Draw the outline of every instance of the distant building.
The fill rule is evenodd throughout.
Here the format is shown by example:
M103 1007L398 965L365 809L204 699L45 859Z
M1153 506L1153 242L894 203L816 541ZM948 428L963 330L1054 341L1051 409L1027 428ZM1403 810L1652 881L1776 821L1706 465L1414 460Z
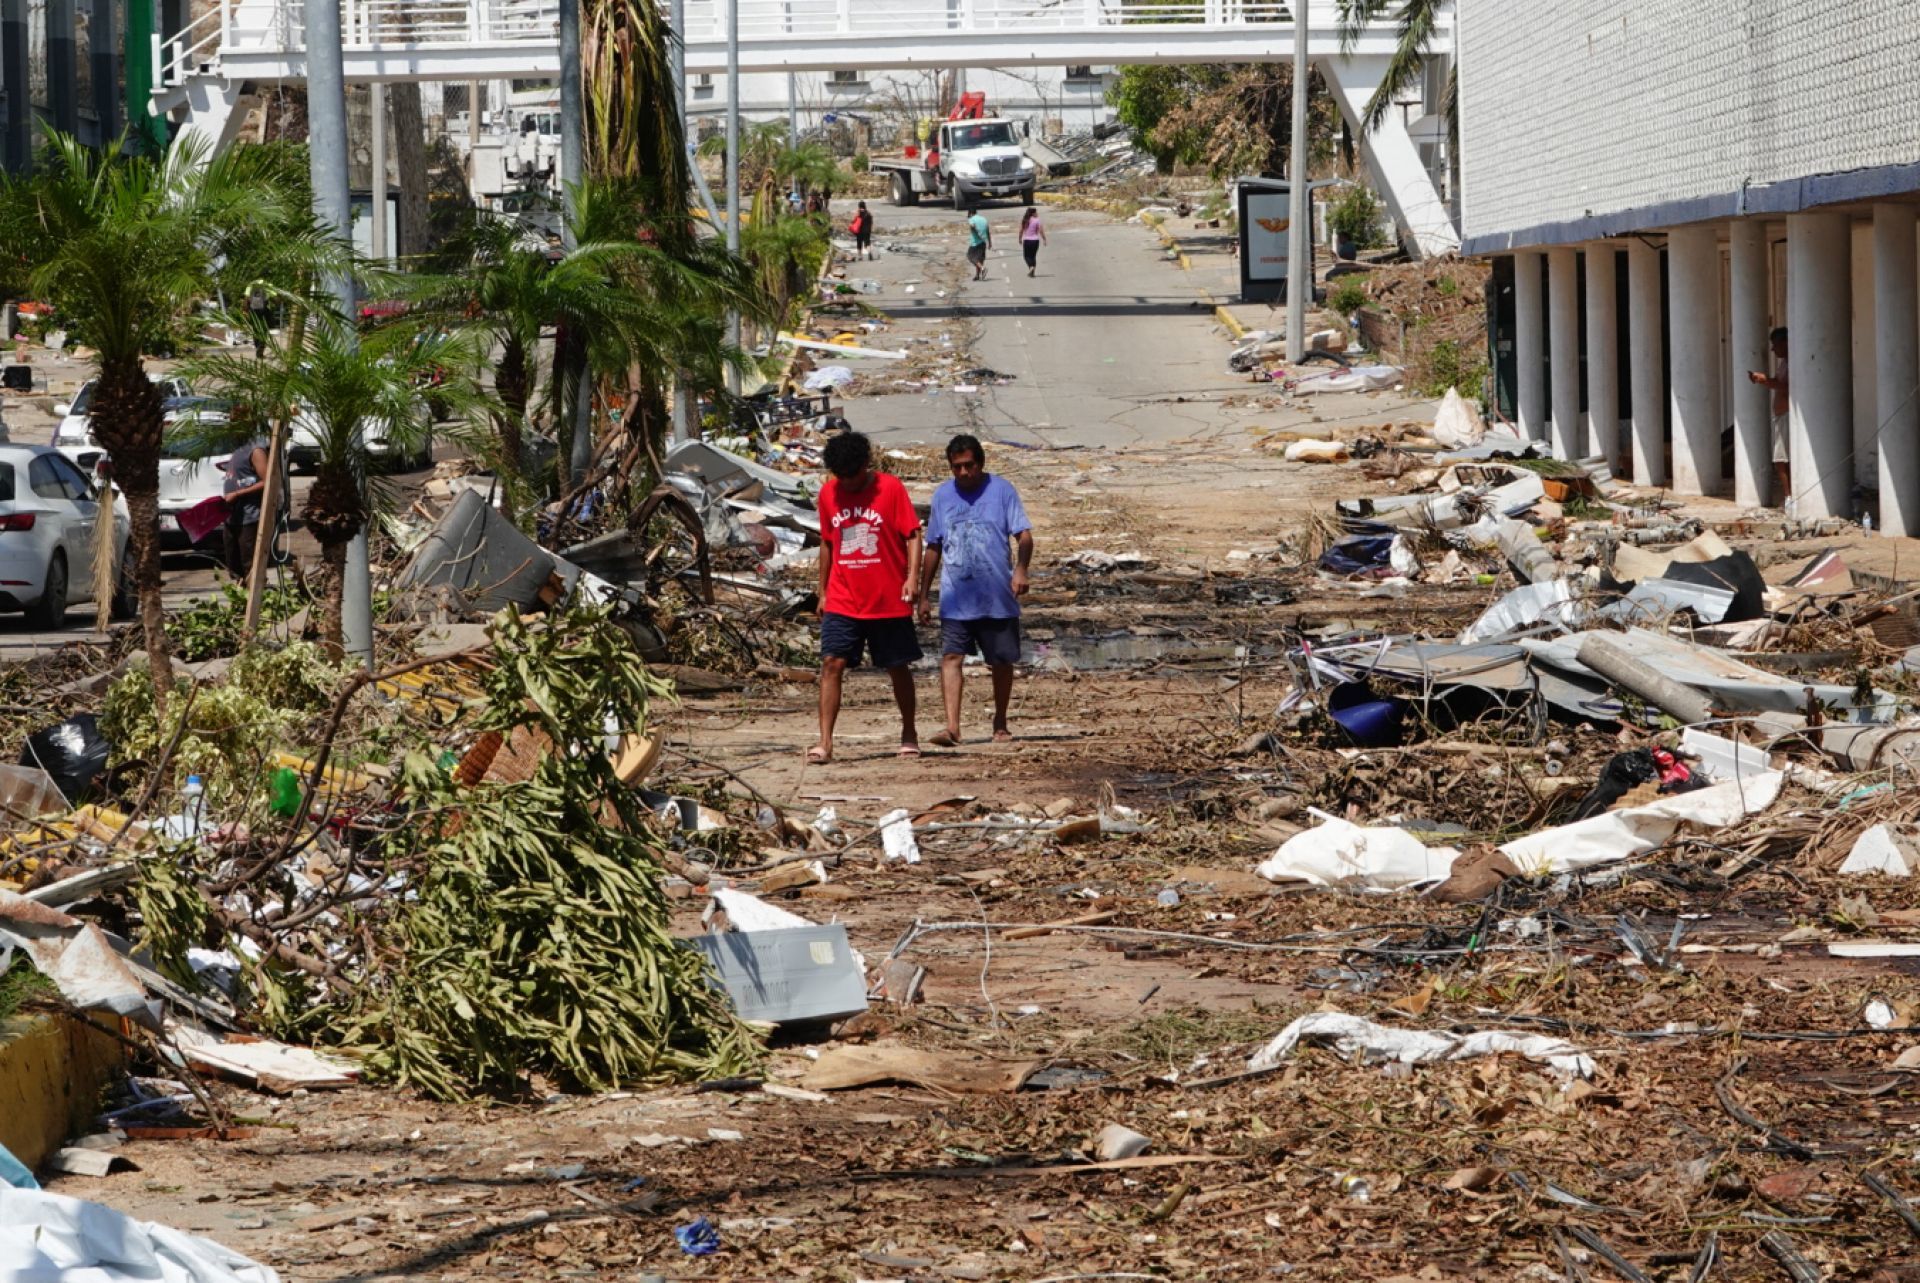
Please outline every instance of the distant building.
M24 168L31 150L39 145L37 122L44 121L91 144L118 135L124 119L125 69L121 54L128 14L128 0L0 0L0 169Z
M1920 298L1916 297L1916 211L1920 211L1920 6L1909 0L1653 0L1469 0L1458 7L1463 252L1495 259L1493 322L1500 397L1526 431L1569 455L1603 454L1640 484L1669 486L1683 494L1728 494L1747 505L1771 502L1770 389L1748 381L1748 370L1770 368L1769 330L1789 328L1787 446L1797 516L1855 515L1875 492L1883 530L1920 535Z

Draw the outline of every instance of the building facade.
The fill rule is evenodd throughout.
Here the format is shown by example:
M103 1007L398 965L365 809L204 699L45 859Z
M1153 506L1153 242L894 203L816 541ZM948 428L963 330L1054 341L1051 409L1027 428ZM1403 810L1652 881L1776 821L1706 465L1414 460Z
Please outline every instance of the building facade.
M0 0L0 167L16 171L27 164L42 121L93 145L119 135L125 122L127 64L123 56L130 18L150 31L158 15L152 0L137 1L130 15L129 0Z
M1520 427L1569 456L1600 454L1637 483L1761 505L1791 502L1798 517L1854 516L1877 507L1883 530L1920 535L1920 298L1916 294L1916 213L1920 211L1920 80L1911 69L1920 15L1914 0L1726 0L1708 9L1688 0L1469 0L1458 13L1462 252L1495 258L1496 353ZM1773 368L1769 332L1787 328L1786 494L1775 484L1772 392L1747 374Z

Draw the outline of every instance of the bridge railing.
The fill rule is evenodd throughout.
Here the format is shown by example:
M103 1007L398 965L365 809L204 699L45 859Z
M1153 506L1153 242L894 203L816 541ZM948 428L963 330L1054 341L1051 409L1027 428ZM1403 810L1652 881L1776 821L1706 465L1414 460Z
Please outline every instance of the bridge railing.
M747 41L973 32L1074 31L1125 26L1173 26L1248 27L1291 23L1293 8L1283 0L731 0L739 6L740 37ZM343 45L348 49L551 46L557 36L558 0L341 0ZM303 49L304 0L214 0L189 26L164 44L156 37L152 48L156 87L177 86L226 52L279 53ZM686 37L691 43L725 39L729 0L686 0ZM1332 32L1338 23L1337 0L1311 0L1305 7L1316 32ZM1382 32L1392 30L1391 21L1374 24Z

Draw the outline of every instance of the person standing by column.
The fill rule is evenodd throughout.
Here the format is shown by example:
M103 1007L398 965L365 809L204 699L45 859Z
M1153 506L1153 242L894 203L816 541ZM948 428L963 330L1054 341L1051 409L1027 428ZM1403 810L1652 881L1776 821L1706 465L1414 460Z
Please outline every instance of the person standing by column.
M1771 450L1776 486L1783 507L1790 506L1792 497L1790 472L1789 425L1788 334L1787 327L1777 327L1768 335L1774 359L1774 368L1771 373L1760 370L1749 371L1749 380L1772 390L1771 404L1772 426Z
M950 440L946 453L953 479L940 485L932 497L919 597L919 618L924 625L930 618L929 590L937 575L940 586L941 675L947 725L930 742L946 748L959 743L965 657L976 650L990 669L994 705L992 736L997 743L1011 740L1008 712L1015 665L1020 657L1019 598L1026 594L1033 544L1030 524L1016 489L1007 479L986 472L983 447L975 436L961 433ZM1010 556L1010 539L1018 555Z
M969 235L967 257L974 270L974 281L986 280L986 267L987 255L992 243L990 228L985 215L976 210L966 221Z
M915 694L909 665L921 657L913 616L918 599L922 556L919 518L899 478L873 471L871 442L864 434L848 431L829 437L822 454L832 476L821 489L818 502L821 537L818 586L821 612L820 742L807 750L808 762L824 764L832 760L834 729L840 707L844 672L869 653L875 666L887 670L901 719L900 758L918 757Z
M1022 216L1019 236L1030 279L1036 276L1038 254L1041 245L1046 242L1046 234L1035 206L1027 206Z

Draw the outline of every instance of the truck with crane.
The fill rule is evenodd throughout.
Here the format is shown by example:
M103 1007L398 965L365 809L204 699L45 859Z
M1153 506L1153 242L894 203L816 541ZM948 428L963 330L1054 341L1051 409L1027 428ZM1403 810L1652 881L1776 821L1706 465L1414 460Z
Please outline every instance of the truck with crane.
M960 211L983 199L1000 198L1031 202L1042 168L1026 155L1022 143L1028 132L1028 124L987 115L984 93L965 93L946 119L925 129L919 145L908 145L900 156L872 156L868 172L889 175L891 203L896 206L916 205L923 195L948 200Z

